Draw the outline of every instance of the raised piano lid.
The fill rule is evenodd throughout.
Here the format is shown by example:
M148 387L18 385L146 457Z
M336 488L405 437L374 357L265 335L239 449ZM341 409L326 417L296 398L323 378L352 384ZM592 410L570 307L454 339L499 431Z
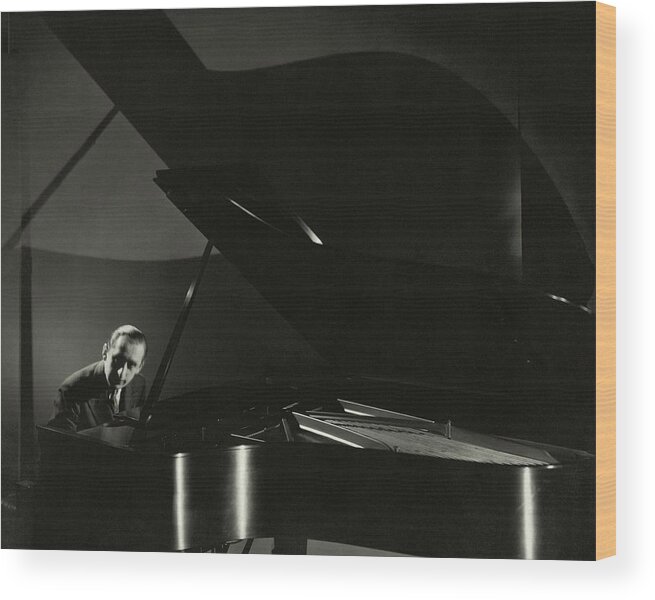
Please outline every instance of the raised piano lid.
M246 209L283 231L296 231L350 252L363 250L376 256L486 270L498 274L520 274L522 260L526 277L545 291L578 304L587 303L594 289L594 269L562 196L515 127L487 98L456 73L424 58L393 52L345 53L259 69L219 72L207 69L163 11L44 13L48 25L170 169L246 163L255 167L272 186L273 197L250 197ZM275 204L285 209L276 214Z

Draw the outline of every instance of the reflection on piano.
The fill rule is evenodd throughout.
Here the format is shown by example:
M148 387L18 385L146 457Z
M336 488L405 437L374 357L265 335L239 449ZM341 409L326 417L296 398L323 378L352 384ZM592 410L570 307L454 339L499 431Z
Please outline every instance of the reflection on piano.
M255 390L251 382L238 389L214 390L221 399L230 398L233 410L215 419L180 418L180 402L162 401L152 413L156 427L143 431L124 425L99 427L74 434L41 427L40 438L45 459L40 489L46 498L41 516L42 547L87 549L189 551L223 546L227 541L270 537L295 540L298 549L311 538L415 555L532 558L584 558L593 550L592 515L587 504L593 496L593 457L587 453L554 446L477 434L453 426L350 402L328 401L331 394L325 388L318 399L314 389L268 383ZM267 403L247 406L249 399L266 396Z
M450 191L461 201L460 223L478 186L491 196L505 191L493 161L486 167L458 134L458 127L480 128L479 144L488 159L495 140L517 135L479 96L426 61L398 55L350 55L237 76L217 75L205 70L162 13L47 15L51 28L171 168L157 173L156 182L175 206L208 238L207 246L138 423L118 423L74 433L39 427L42 461L35 545L48 548L184 551L221 548L231 541L275 537L280 551L303 551L309 538L424 556L589 559L594 557L594 336L594 318L584 304L594 282L584 250L569 229L552 253L569 258L567 273L548 272L549 289L468 268L441 265L380 243L367 252L356 249L325 215L319 232L281 201L281 183L296 180L303 195L370 185L386 203L406 193L408 205L424 188ZM189 392L180 398L159 398L212 246L218 249L260 293L330 364L330 378L275 377ZM518 141L523 165L544 195L554 188L533 154ZM162 60L168 45L181 44L170 67L184 75L184 85L152 71L152 55ZM449 159L478 169L465 182L425 163L424 152L442 167ZM408 93L419 103L407 105L406 89L394 83L410 71L417 81ZM430 104L441 81L443 105ZM379 230L389 227L389 213L380 213ZM266 103L251 100L255 91L266 94ZM328 81L306 79L313 70ZM126 78L116 78L117 64L125 69ZM452 114L439 112L452 100Z

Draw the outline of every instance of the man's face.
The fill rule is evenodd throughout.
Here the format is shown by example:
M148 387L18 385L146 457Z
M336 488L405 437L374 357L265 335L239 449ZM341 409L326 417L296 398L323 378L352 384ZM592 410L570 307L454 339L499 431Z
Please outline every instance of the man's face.
M102 354L106 378L111 388L120 388L125 387L142 368L145 351L144 345L140 343L135 343L128 337L123 335L118 337L110 349L107 344L104 345Z

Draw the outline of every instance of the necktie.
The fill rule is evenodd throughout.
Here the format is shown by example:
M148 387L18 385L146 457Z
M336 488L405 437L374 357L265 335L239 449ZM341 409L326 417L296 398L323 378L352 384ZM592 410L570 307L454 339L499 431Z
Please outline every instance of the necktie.
M115 414L119 412L120 408L120 400L121 390L119 389L109 390L109 396L110 404L112 408L112 412Z

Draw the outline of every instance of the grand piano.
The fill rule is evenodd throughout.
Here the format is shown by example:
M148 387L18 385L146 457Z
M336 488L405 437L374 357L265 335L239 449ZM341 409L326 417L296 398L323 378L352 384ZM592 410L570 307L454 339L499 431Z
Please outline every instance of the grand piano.
M206 70L164 12L46 13L47 24L168 166L153 178L166 196L209 241L142 412L78 433L40 426L41 464L35 530L36 547L156 551L224 550L236 541L274 537L277 553L304 553L310 539L423 556L508 558L593 559L595 547L595 462L594 458L595 318L586 304L593 292L594 270L562 198L519 132L473 88L440 66L420 58L394 53L350 53L246 72L218 73ZM326 361L326 371L312 375L287 373L160 398L163 386L212 248L217 248ZM507 260L507 243L491 230L507 206L508 181L519 173L522 269ZM463 253L462 231L478 241L478 253Z

